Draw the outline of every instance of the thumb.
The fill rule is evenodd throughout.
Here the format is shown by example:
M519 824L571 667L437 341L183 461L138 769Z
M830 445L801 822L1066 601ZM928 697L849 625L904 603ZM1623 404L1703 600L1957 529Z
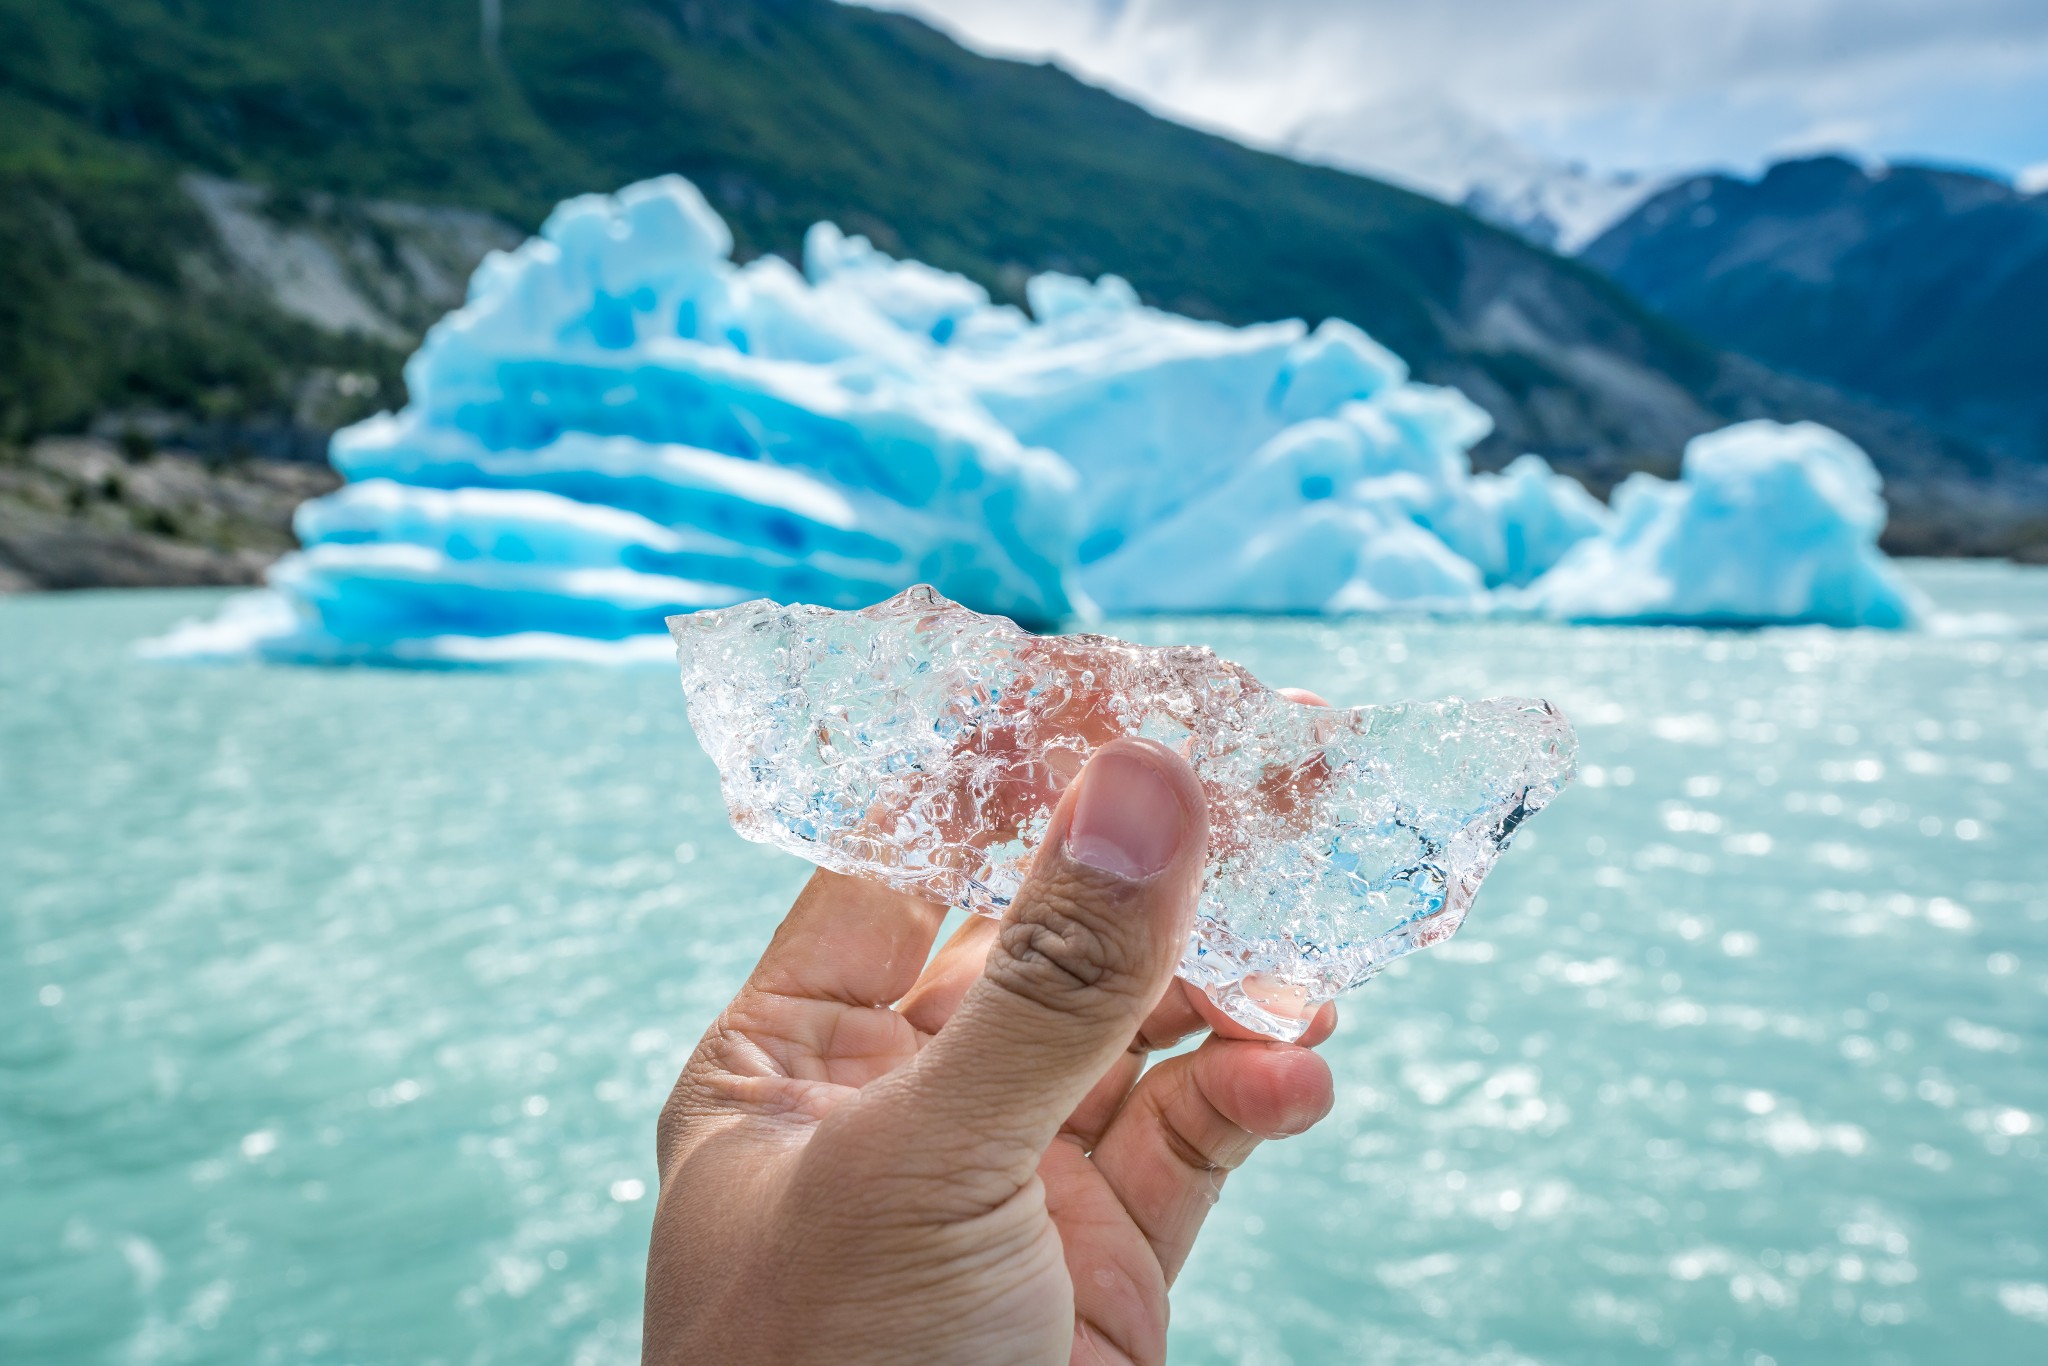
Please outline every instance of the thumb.
M1171 981L1190 931L1206 857L1208 823L1203 790L1184 759L1155 741L1117 740L1099 749L1056 809L1030 874L1001 923L984 969L947 1025L894 1080L882 1109L901 1141L898 1150L921 1165L938 1161L956 1195L964 1182L975 1204L999 1204L1028 1182L1060 1126L1125 1050Z

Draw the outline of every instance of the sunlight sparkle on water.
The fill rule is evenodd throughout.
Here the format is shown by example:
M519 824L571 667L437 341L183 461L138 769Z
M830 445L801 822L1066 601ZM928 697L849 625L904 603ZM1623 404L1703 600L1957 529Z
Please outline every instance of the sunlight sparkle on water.
M1205 642L1274 683L1313 686L1338 703L1515 693L1555 698L1580 729L1585 777L1519 839L1452 943L1401 962L1343 1006L1337 1111L1314 1133L1267 1148L1229 1184L1175 1293L1177 1363L1937 1362L2048 1357L2048 847L2036 832L2048 787L2048 573L1984 565L1911 569L1945 613L1924 633L1623 631L1405 621L1152 621L1111 626L1140 640ZM0 1288L0 1361L635 1361L655 1116L683 1056L752 961L807 869L734 836L667 669L454 675L138 665L128 644L215 604L212 594L129 594L0 599Z

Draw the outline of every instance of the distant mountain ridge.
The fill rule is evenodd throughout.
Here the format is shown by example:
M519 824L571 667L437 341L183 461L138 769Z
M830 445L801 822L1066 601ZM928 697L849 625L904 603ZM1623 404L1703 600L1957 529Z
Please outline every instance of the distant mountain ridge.
M1691 176L1660 191L1590 244L1582 255L1651 305L1705 337L1770 364L1915 413L2019 459L2048 466L2048 193L2027 194L2000 179L1965 171L1921 165L1866 166L1837 155L1781 162L1753 181L1726 175Z
M1727 354L1653 312L1595 269L1548 253L1463 211L1370 179L1291 161L1163 120L1053 68L975 56L916 20L812 0L518 0L486 53L476 0L357 0L346 6L287 5L274 0L0 0L0 313L0 441L109 421L135 410L167 416L163 441L283 425L280 447L305 447L307 430L399 399L399 364L454 256L535 226L557 199L675 170L695 179L734 228L741 254L797 254L804 228L828 217L894 251L966 273L1013 301L1036 270L1121 274L1162 307L1238 323L1285 316L1350 318L1407 358L1422 379L1458 386L1491 413L1497 431L1477 452L1491 466L1532 450L1601 491L1634 468L1671 472L1686 438L1743 417L1818 418L1864 444L1921 521L1896 542L1921 549L2001 550L1975 510L2008 487L1980 450L1889 409Z

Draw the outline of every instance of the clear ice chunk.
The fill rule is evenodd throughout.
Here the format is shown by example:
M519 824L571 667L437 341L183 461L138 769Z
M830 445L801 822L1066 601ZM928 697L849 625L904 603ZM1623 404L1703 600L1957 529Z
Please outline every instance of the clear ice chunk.
M759 601L669 618L693 729L717 767L735 830L821 866L996 917L1015 895L1062 791L1096 747L1120 735L1153 738L1185 754L1210 798L1211 840L1201 905L1179 972L1240 1023L1273 1037L1298 1038L1317 1005L1368 979L1394 958L1447 939L1459 928L1485 875L1520 824L1572 778L1576 737L1560 712L1539 699L1443 700L1341 709L1295 704L1204 647L1145 647L1098 635L1036 637L1003 618L980 615L921 585L859 612Z

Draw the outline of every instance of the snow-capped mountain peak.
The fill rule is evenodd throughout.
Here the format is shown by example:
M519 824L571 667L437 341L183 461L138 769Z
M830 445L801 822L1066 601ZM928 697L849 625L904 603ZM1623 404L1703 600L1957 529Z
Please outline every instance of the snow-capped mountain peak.
M1599 173L1543 155L1457 104L1438 96L1417 95L1373 101L1310 116L1295 126L1283 140L1284 151L1298 159L1370 175L1464 207L1559 252L1574 253L1643 200L1659 182L1642 176Z

